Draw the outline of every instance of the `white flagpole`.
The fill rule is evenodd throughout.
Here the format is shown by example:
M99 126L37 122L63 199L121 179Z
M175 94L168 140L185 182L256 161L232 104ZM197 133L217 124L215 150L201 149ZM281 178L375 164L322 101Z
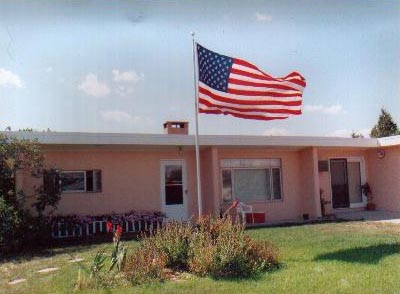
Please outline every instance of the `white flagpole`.
M196 163L196 172L197 178L196 182L197 186L198 210L199 218L203 215L202 201L201 188L200 165L199 143L198 126L198 115L199 111L198 90L196 68L196 43L194 38L195 34L194 32L191 33L192 39L193 62L193 71L195 99L195 127L196 131L195 136Z

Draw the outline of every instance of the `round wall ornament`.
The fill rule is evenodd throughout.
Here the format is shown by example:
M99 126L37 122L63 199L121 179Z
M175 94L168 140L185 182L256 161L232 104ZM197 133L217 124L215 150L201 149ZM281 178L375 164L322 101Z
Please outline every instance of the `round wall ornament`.
M377 152L377 155L379 159L383 159L385 156L385 150L381 149L380 148Z

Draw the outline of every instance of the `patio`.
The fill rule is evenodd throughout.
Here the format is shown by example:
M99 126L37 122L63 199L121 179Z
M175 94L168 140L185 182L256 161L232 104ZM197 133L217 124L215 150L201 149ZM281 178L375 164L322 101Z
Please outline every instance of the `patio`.
M360 220L371 221L384 222L389 223L400 224L400 212L386 211L379 210L373 211L367 211L362 210L358 211L352 211L334 212L335 216L339 219L350 220Z

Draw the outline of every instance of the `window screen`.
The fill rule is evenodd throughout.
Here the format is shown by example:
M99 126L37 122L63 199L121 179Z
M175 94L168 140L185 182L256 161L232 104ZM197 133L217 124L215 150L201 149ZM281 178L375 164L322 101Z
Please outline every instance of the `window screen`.
M61 191L85 191L85 172L82 172L78 171L76 172L62 172L61 175Z
M281 182L281 176L280 159L226 159L221 161L222 173L222 195L223 201L231 201L234 197L244 202L251 202L277 200L282 199Z

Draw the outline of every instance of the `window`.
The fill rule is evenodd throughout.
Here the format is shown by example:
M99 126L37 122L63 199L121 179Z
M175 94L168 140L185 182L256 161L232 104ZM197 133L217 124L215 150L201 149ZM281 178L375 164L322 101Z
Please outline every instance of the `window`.
M183 192L182 169L182 165L166 165L165 170L165 204L170 205L183 204Z
M85 171L62 171L60 175L61 183L61 192L101 192L102 188L101 171L99 170L89 170Z
M282 200L281 181L281 166L280 159L230 159L221 161L222 173L222 195L223 201L230 201L236 198L244 202L254 202L278 200Z

